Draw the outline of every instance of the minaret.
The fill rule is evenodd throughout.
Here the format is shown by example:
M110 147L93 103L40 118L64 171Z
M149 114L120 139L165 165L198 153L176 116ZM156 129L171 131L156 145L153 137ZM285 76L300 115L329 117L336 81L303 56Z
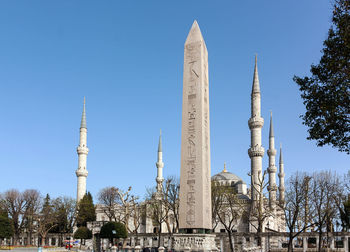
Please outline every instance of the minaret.
M257 57L255 57L255 66L253 82L252 90L251 95L251 117L248 122L249 127L251 132L251 145L248 151L249 156L251 160L251 198L254 202L257 200L262 182L262 158L264 154L264 149L261 143L261 130L264 124L264 120L261 116L261 96L259 82L257 66Z
M163 182L164 180L162 173L164 165L164 164L162 161L162 148L161 135L161 131L160 133L158 147L158 153L156 165L157 169L157 175L156 179L157 185L157 193L160 194L162 193Z
M269 177L269 185L267 189L268 189L269 193L269 205L271 210L275 210L276 196L277 188L276 181L276 177L275 175L277 171L277 168L275 164L275 160L276 152L275 145L274 132L272 118L272 113L271 111L270 120L269 143L269 148L267 152L267 153L269 157L269 165L268 169Z
M284 170L283 158L282 151L282 145L280 148L279 171L279 175L278 173L279 179L279 202L281 206L284 205L285 201L285 197L284 192L285 191L284 180L285 175Z
M80 143L78 147L77 146L78 160L78 169L76 170L77 182L77 202L79 202L83 197L86 193L86 180L88 173L87 169L86 171L87 155L89 150L87 147L87 130L86 123L85 102L85 98L84 96L84 101L83 110L80 129Z

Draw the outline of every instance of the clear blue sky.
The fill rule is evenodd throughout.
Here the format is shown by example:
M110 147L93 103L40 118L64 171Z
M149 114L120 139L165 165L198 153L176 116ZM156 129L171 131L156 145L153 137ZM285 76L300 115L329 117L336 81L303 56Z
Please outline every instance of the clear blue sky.
M194 19L198 21L209 51L209 59L212 175L221 171L225 161L229 170L249 182L250 161L247 152L251 140L247 123L250 115L250 93L253 76L254 54L258 54L259 75L262 93L262 114L266 121L263 130L263 144L266 150L268 146L268 133L269 111L273 110L276 144L283 143L285 167L287 176L298 170L311 172L330 169L342 174L349 169L350 156L329 147L317 148L314 142L306 141L307 129L298 117L305 111L297 86L292 80L293 75L309 74L310 64L317 63L321 55L322 42L326 38L331 19L331 4L329 0L287 1L274 0L264 1L214 1L210 0L176 1L73 1L69 0L51 1L26 1L2 0L0 6L0 192L13 188L21 190L35 188L54 197L64 195L76 197L76 178L77 158L76 149L78 145L83 96L87 101L88 144L89 148L87 188L94 196L105 186L115 186L125 189L131 185L135 194L143 196L146 188L155 185L156 169L155 165L159 128L163 131L164 175L179 175L180 163L183 45ZM266 154L263 161L263 168L268 167Z

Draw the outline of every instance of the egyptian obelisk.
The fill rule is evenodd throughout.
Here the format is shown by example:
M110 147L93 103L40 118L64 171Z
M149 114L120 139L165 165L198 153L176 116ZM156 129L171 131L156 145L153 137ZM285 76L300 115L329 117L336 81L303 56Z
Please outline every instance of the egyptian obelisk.
M180 197L179 224L180 232L185 233L205 233L212 229L211 198L210 159L210 138L209 115L209 92L208 69L208 54L206 46L197 22L194 21L185 43L184 50L183 94L182 117L181 163L180 186Z

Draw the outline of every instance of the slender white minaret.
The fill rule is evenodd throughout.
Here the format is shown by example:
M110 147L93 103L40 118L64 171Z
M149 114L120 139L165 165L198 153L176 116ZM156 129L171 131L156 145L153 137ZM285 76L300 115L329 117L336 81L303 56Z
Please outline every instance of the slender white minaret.
M274 132L272 118L272 113L271 111L270 120L269 141L269 148L267 152L267 153L269 157L269 165L268 169L269 177L269 184L268 188L269 194L269 205L271 210L275 210L276 196L277 189L276 180L276 176L277 168L275 164L275 160L276 152L275 145Z
M77 182L77 202L79 202L83 197L86 193L86 179L88 175L88 171L86 169L87 157L89 149L87 147L87 130L86 123L85 102L85 98L84 96L84 101L83 110L80 129L80 143L78 147L77 146L78 160L78 169L76 170Z
M248 122L249 127L251 132L251 145L248 151L249 156L251 160L251 197L253 201L257 201L262 181L262 158L264 154L264 149L261 143L261 130L264 124L264 120L261 116L261 98L259 82L257 66L257 57L255 57L255 66L253 82L252 90L251 95L251 117Z
M161 136L161 132L160 132L158 148L158 153L156 165L157 169L157 175L156 179L157 185L157 192L158 194L162 193L163 182L164 180L162 172L163 170L164 164L162 161L162 147Z
M282 145L280 148L279 171L279 175L278 173L279 179L279 202L281 206L284 205L285 201L285 197L284 192L285 191L284 180L285 175L284 170L283 158L282 151Z

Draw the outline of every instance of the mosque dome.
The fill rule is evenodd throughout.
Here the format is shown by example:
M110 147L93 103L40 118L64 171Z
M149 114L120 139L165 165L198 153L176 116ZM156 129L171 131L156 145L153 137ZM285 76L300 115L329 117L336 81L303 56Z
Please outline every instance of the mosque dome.
M221 172L212 176L212 180L220 182L228 181L226 182L240 183L238 184L244 183L242 179L236 175L232 173L227 171L226 168L226 164L224 164L224 170Z

